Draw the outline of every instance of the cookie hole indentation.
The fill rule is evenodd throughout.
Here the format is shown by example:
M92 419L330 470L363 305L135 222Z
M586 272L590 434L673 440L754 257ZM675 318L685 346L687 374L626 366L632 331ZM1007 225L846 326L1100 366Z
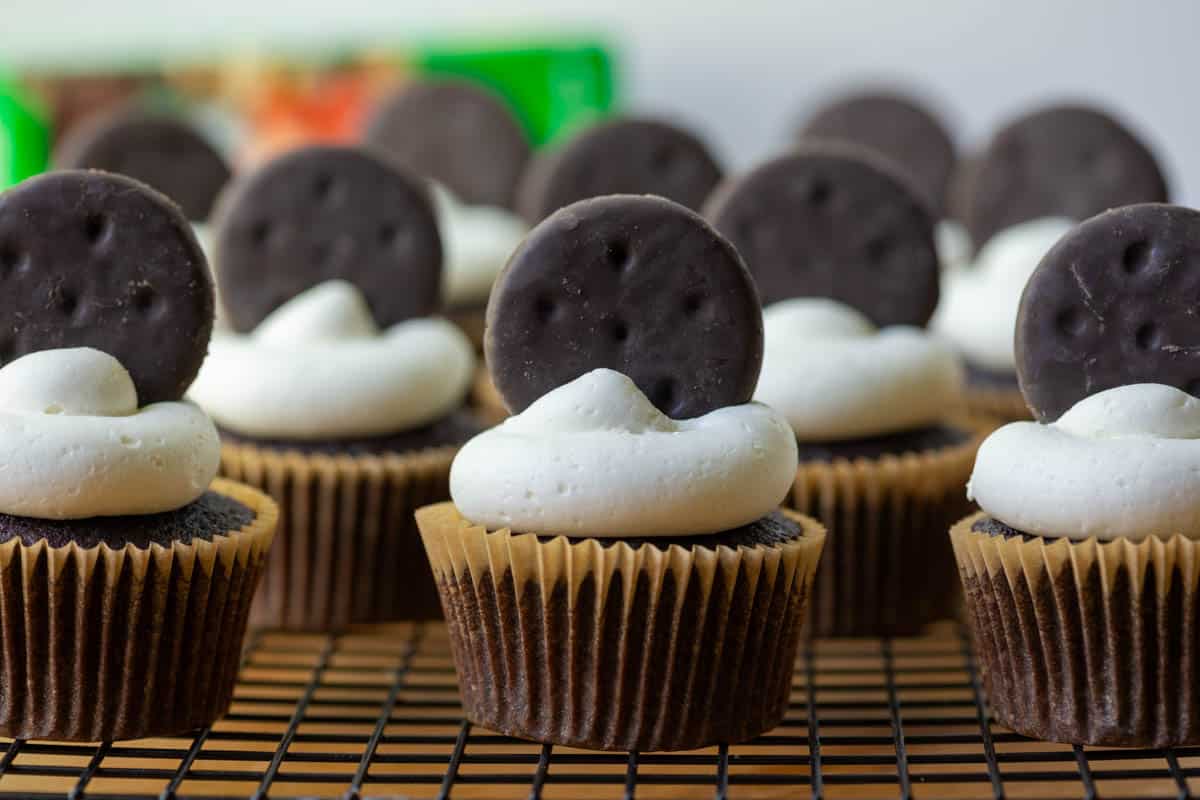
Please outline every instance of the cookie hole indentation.
M866 254L870 264L877 266L884 262L888 257L892 251L893 245L891 238L886 235L880 235L869 240L866 246Z
M676 393L676 381L670 377L661 377L655 381L648 395L652 403L662 412L670 416L674 408Z
M102 214L98 213L90 213L85 217L84 226L84 232L87 239L90 244L95 245L101 242L105 237L107 233L109 225L108 219Z
M551 321L556 311L556 305L550 297L545 295L538 295L534 301L533 309L535 317L540 323L544 324Z
M1135 343L1139 349L1145 350L1156 349L1161 345L1162 332L1158 325L1152 322L1145 322L1136 329L1135 336Z
M15 244L7 243L0 246L0 277L6 277L12 274L20 267L23 256L21 252Z
M683 304L683 311L688 316L693 316L701 311L704 303L704 299L702 295L697 292L688 292L685 296Z
M1086 327L1086 317L1077 309L1070 308L1060 311L1055 318L1055 326L1059 333L1070 338L1075 338L1083 334Z
M612 329L612 335L615 341L619 342L623 342L627 340L629 335L629 328L625 322L618 320L614 322Z
M272 233L272 226L270 222L266 220L259 220L251 225L249 232L251 243L257 248L261 248L267 245Z
M1132 243L1125 248L1122 257L1122 268L1127 275L1135 275L1146 271L1150 266L1151 248L1149 242L1143 240Z
M315 179L313 187L314 196L319 203L329 203L334 199L335 180L330 174L321 174Z
M63 314L69 316L74 314L78 308L78 298L74 291L67 289L61 289L57 292L56 301L56 305Z
M676 156L673 148L669 146L664 145L656 148L652 151L650 160L651 168L656 172L660 174L664 174L671 171L676 160Z
M154 307L156 299L156 295L153 289L149 286L143 285L135 288L132 295L132 304L134 309L141 314L146 314L152 311Z
M625 242L619 241L611 241L606 246L606 258L611 267L617 272L621 272L627 269L630 264L631 257L629 247Z
M824 179L815 179L809 187L807 198L809 203L815 207L825 207L829 202L832 195L832 187L828 181Z

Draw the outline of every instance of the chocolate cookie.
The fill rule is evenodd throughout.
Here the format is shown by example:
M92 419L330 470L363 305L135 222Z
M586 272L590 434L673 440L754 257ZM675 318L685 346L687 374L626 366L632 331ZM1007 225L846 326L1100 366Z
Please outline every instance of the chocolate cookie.
M234 181L220 199L216 213L215 260L228 319L237 331L249 331L283 303L303 291L331 279L344 279L360 287L378 324L383 327L432 313L438 307L442 261L442 246L431 201L423 182L379 158L355 148L316 146L293 151Z
M1107 209L1142 202L1164 202L1169 198L1166 183L1157 161L1147 147L1112 117L1091 108L1072 106L1054 106L1034 112L1007 125L992 138L973 177L965 222L977 249L995 233L1014 224L1043 216L1056 216L1084 220Z
M536 227L514 253L494 287L488 307L484 349L494 381L508 408L515 414L551 390L597 368L608 367L628 375L660 410L675 418L696 417L720 407L747 402L752 396L761 366L763 342L761 310L751 278L734 248L694 213L680 205L659 197L620 195L583 200L558 211Z
M213 324L214 292L206 261L187 220L165 196L129 178L101 172L59 171L32 178L0 195L0 320L0 361L6 362L31 352L56 348L91 347L114 355L132 375L141 404L179 400L193 380L205 356Z
M186 121L137 109L122 108L115 112L104 113L75 127L59 144L54 157L56 167L62 169L98 169L131 177L156 189L175 201L190 220L203 221L208 218L218 194L230 178L230 169L221 154Z
M1196 313L1200 287L1200 211L1162 204L1141 204L1108 211L1082 223L1053 246L1038 265L1023 293L1017 321L1015 342L1018 378L1026 400L1038 420L1053 421L1086 396L1121 385L1148 382L1170 385L1200 396L1200 317Z
M914 100L896 94L870 92L844 97L818 110L800 130L800 140L821 139L847 142L867 148L888 158L906 172L935 214L940 216L945 207L949 184L956 164L955 147L950 135L935 115Z
M934 242L934 221L915 191L882 158L860 148L821 143L770 161L720 188L705 207L705 216L738 248L754 278L764 305L795 297L829 297L859 309L879 326L902 324L924 326L938 302L939 264Z
M413 82L385 98L375 110L365 130L365 142L413 172L433 179L446 186L463 202L471 204L512 207L519 178L530 156L530 144L524 131L506 104L498 97L478 85L456 80Z
M517 210L533 225L558 209L582 199L615 194L648 194L661 196L697 210L721 178L720 169L704 144L688 132L656 120L631 118L606 121L585 130L558 148L539 155L521 181Z

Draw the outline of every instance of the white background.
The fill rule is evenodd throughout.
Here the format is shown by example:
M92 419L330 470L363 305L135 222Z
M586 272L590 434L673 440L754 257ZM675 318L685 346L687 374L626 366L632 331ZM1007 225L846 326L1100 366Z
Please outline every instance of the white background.
M827 94L860 79L887 79L920 87L941 105L964 143L979 141L999 122L1041 100L1090 99L1113 105L1149 141L1167 165L1177 201L1200 205L1200 88L1200 0L924 0L916 3L897 0L740 0L496 0L202 0L0 0L0 63L85 63L96 57L232 51L253 44L323 47L357 40L394 44L455 34L528 36L573 33L606 37L619 51L627 106L670 114L697 126L731 168L745 167L781 144L797 115Z

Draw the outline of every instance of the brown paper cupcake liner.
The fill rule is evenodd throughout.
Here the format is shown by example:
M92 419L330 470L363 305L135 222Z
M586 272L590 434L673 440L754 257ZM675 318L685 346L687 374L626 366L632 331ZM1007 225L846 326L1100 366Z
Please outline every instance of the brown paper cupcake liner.
M449 502L418 510L417 519L441 593L467 717L479 725L524 739L604 750L680 750L749 739L778 725L786 708L806 600L825 536L819 523L787 511L804 529L801 537L776 547L633 547L626 543L516 535L507 530L489 532L466 521Z
M1200 543L1178 535L1168 540L1152 538L1137 543L1124 538L1110 542L996 536L970 530L980 513L955 524L950 534L966 594L966 602L990 705L997 720L1023 735L1054 741L1105 746L1165 747L1200 743L1200 591Z
M972 386L967 389L966 402L968 413L976 417L991 418L1001 422L1028 421L1034 419L1021 392L1016 388L993 388Z
M494 426L505 420L509 416L509 412L493 382L486 365L479 365L470 395L470 403L484 423L490 426Z
M44 540L30 546L15 538L0 545L0 736L85 741L139 738L179 733L214 722L226 711L232 698L250 606L274 533L278 511L270 498L250 488L218 479L211 488L251 508L256 516L245 528L211 539L140 549L131 544L116 550L104 544L85 549L73 543L55 549Z
M404 619L428 619L441 617L439 600L413 518L416 508L449 498L449 471L456 447L430 449L410 454L356 455L309 454L228 443L223 446L221 474L264 490L280 505L280 524L274 552L251 613L253 626L316 631L338 630L350 624Z
M899 636L915 634L931 621L956 616L959 584L945 530L973 508L964 491L981 441L994 426L974 419L965 424L975 435L961 444L937 450L876 458L802 463L787 505L820 521L830 532L811 598L808 631L810 636Z

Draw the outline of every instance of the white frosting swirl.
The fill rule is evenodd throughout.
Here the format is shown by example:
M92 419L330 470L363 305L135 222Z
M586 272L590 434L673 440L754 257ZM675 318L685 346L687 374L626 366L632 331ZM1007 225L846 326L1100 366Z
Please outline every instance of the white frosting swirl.
M528 232L527 223L507 209L490 206L474 206L461 203L446 189L435 185L434 193L444 253L442 296L445 305L451 307L483 303L487 300L495 280L512 253Z
M917 327L895 326L878 330L863 314L837 301L815 298L800 298L773 304L764 310L765 356L755 398L783 413L800 440L814 442L853 439L915 429L943 422L961 403L964 380L963 369L951 347Z
M993 236L981 249L973 265L946 274L940 303L931 322L931 327L956 345L969 362L989 370L1015 373L1014 333L1021 295L1030 276L1044 255L1075 223L1064 218L1041 218L1009 227Z
M162 402L139 409L133 379L116 358L95 349L79 348L41 351L21 357L0 369L0 513L44 519L77 519L104 516L152 514L180 508L202 496L217 473L220 456L220 440L213 424L201 410L190 403Z
M547 394L518 415L468 441L454 460L450 478L451 495L460 512L475 524L527 533L576 535L594 537L688 536L719 532L753 522L774 510L786 496L797 471L797 447L786 421L770 408L757 403L721 408L698 418L676 421L659 412L626 375L599 368Z
M1016 422L1000 428L982 443L967 493L987 513L1019 531L1080 539L1093 537L1141 539L1152 536L1168 537L1177 534L1200 539L1200 401L1177 388L1156 384L1136 384L1107 390L1081 400L1055 423Z
M327 439L388 434L420 427L460 407L474 373L475 359L471 344L455 326L443 319L411 319L380 332L358 288L344 281L328 281L297 296L274 311L250 334L215 333L208 357L189 393L222 427L251 436L297 439Z

